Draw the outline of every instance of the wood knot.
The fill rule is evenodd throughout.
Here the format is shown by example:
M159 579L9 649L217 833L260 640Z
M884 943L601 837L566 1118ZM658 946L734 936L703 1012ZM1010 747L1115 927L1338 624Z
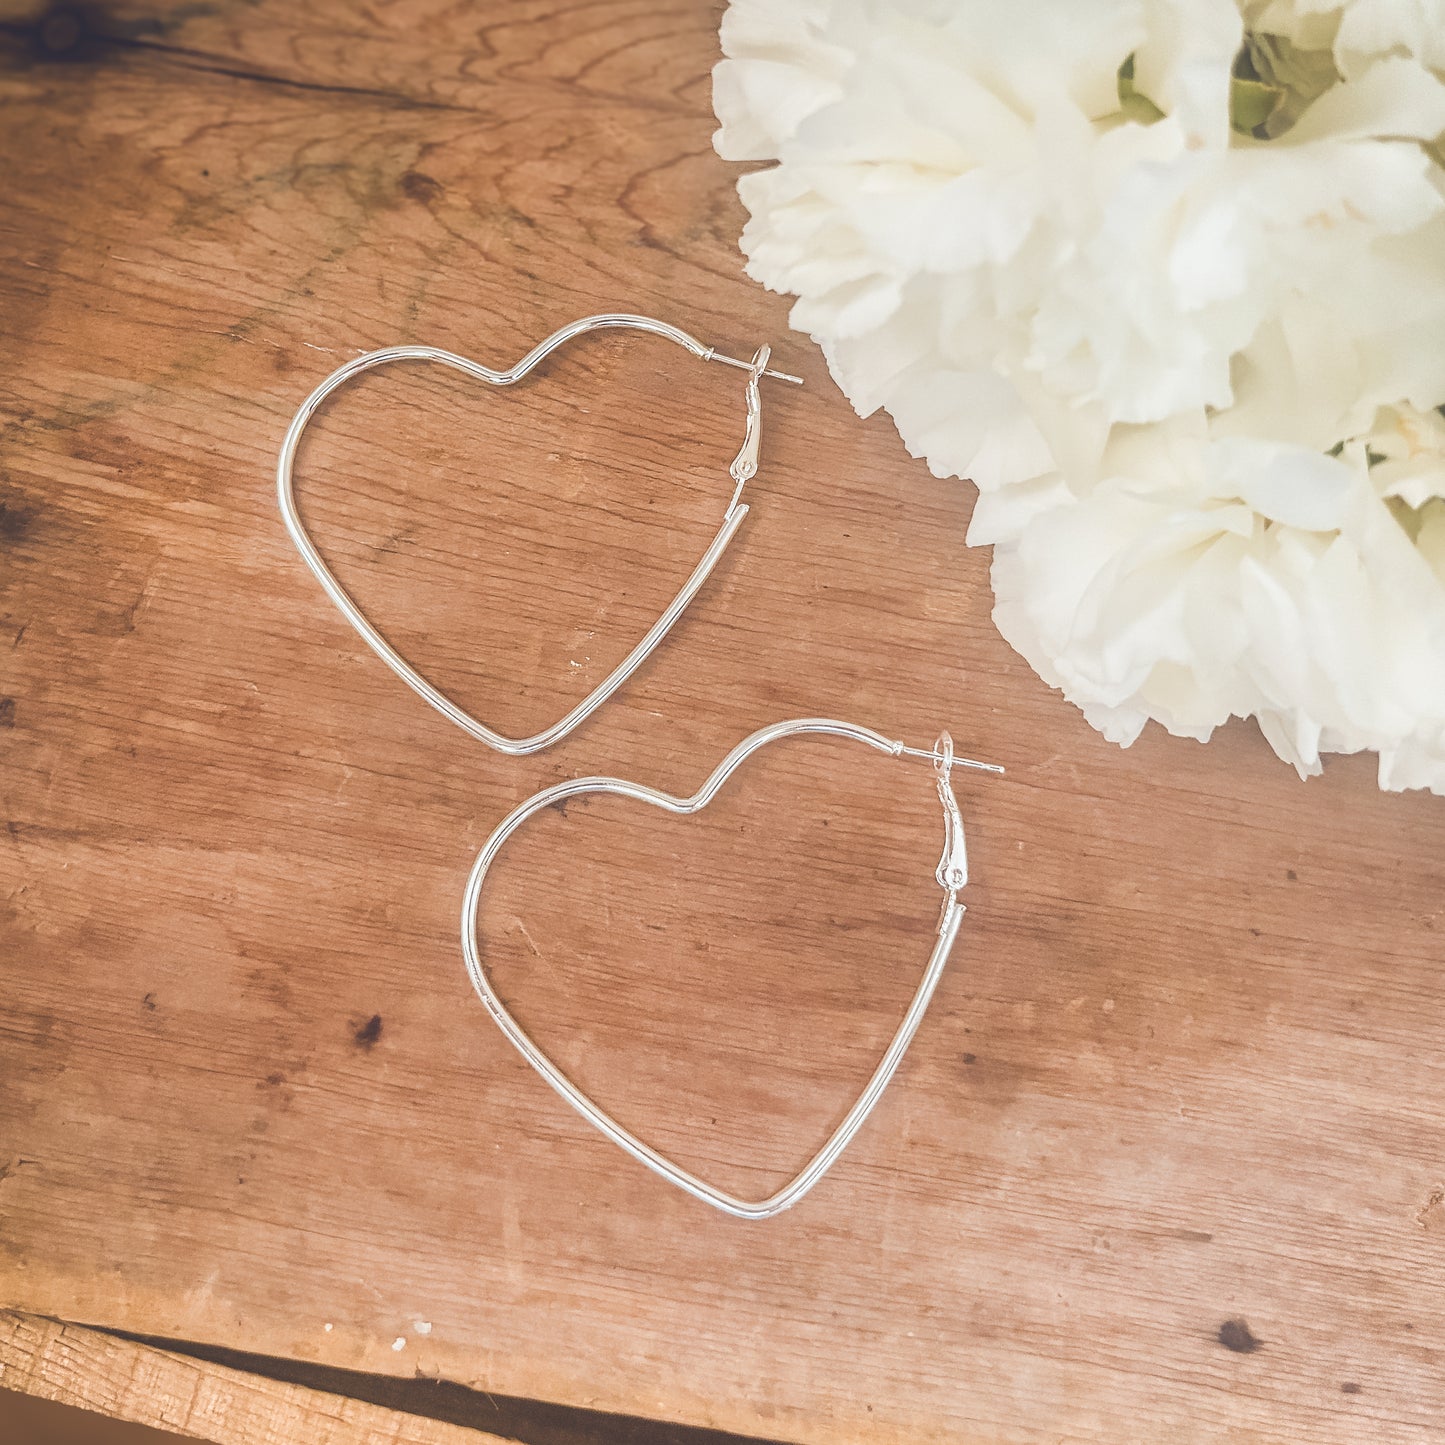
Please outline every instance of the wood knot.
M56 5L47 10L34 21L31 36L33 47L39 57L50 60L72 60L80 57L93 33L89 19L82 8L71 5Z

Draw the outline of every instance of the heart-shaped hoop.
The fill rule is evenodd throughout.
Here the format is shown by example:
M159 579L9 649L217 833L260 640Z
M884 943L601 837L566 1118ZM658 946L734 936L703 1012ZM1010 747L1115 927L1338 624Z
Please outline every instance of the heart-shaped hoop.
M767 369L771 348L762 346L749 363L719 354L679 328L637 314L604 314L580 319L554 332L508 370L496 371L453 353L426 346L397 346L364 354L338 368L317 387L298 409L283 439L277 466L278 501L285 525L304 562L360 637L414 692L471 735L505 754L521 755L539 751L566 736L609 698L655 650L707 579L749 510L740 500L743 485L756 474L760 439L759 379L764 375L801 385L800 378ZM739 367L749 372L745 395L747 411L745 441L730 469L735 491L719 530L689 578L645 636L604 680L557 723L527 738L508 738L483 724L431 684L390 645L330 570L301 521L294 494L293 467L303 432L322 402L342 385L366 371L393 362L431 360L498 387L509 386L522 379L558 347L584 333L607 328L633 328L671 340L699 358Z
M832 1166L874 1107L898 1067L922 1019L958 933L964 910L956 895L968 880L963 823L949 779L953 765L1001 773L1003 768L956 757L948 733L943 733L932 751L909 748L870 729L830 719L801 719L777 723L755 732L733 749L692 797L680 798L617 778L592 776L560 783L537 793L509 814L483 846L468 878L461 918L462 947L467 971L481 1000L509 1040L550 1085L587 1120L628 1153L689 1194L729 1214L746 1219L767 1219L797 1202ZM784 736L813 733L854 739L891 755L932 759L945 821L944 853L935 876L946 895L932 952L915 993L889 1045L861 1094L818 1152L784 1187L761 1201L746 1201L712 1186L646 1144L586 1095L527 1034L495 991L482 964L476 936L479 899L485 876L505 841L527 819L553 804L586 793L616 794L684 815L700 812L714 798L732 773L755 751Z

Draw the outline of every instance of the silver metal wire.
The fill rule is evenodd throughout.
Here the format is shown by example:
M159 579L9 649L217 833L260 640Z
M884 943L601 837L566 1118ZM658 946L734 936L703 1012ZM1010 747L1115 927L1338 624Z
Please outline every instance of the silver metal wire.
M513 366L500 372L453 353L427 346L399 346L366 353L336 369L301 403L284 436L277 464L278 501L286 528L307 567L339 610L373 652L416 693L465 732L509 756L529 754L550 746L575 729L619 688L653 652L701 588L747 514L748 507L739 501L743 485L756 473L761 426L758 381L763 376L801 385L799 377L767 369L770 348L761 347L750 362L722 355L675 326L640 315L610 313L578 319L548 336ZM494 386L510 386L526 376L557 348L582 334L613 327L640 330L676 343L700 359L741 368L749 373L746 389L747 424L744 442L730 472L736 486L719 530L688 579L644 637L594 690L555 723L526 738L510 738L487 726L436 688L390 645L329 568L303 524L295 498L293 472L300 441L312 417L330 395L363 372L395 362L423 361L439 363Z
M945 732L932 750L911 749L868 728L830 719L810 718L780 722L758 730L734 748L693 795L683 798L613 777L586 777L556 784L527 799L503 820L481 849L466 884L461 919L461 942L468 975L487 1010L516 1049L581 1116L629 1154L690 1195L726 1213L746 1220L774 1216L798 1201L825 1174L857 1132L889 1084L919 1026L957 936L965 908L956 897L968 878L963 823L950 783L951 767L966 766L1002 773L1002 767L954 757L952 741ZM684 815L697 813L709 804L737 768L754 752L781 738L802 734L825 734L858 741L895 757L920 757L932 759L945 820L945 844L937 875L945 894L932 952L910 1003L885 1052L858 1098L821 1148L785 1186L762 1200L748 1201L711 1185L651 1147L599 1106L561 1070L521 1026L494 988L483 965L476 934L480 894L488 871L507 839L528 819L553 804L579 795L601 793L621 796Z

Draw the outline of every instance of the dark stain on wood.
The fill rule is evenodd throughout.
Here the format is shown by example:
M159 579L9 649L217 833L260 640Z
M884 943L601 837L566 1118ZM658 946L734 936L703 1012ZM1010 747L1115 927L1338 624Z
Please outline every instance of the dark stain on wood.
M444 197L445 189L441 183L425 173L414 170L407 170L400 178L400 187L404 194L411 199L423 204L431 204Z
M0 502L0 538L7 542L21 541L29 535L34 523L34 514L30 509L11 503Z
M364 1050L369 1051L377 1042L381 1035L383 1027L382 1017L378 1014L374 1014L363 1024L354 1029L353 1038L356 1045Z
M15 700L10 697L0 697L0 728L7 729L14 728L16 707Z
M1218 1342L1232 1352L1244 1354L1254 1353L1263 1348L1263 1342L1256 1337L1242 1318L1233 1318L1225 1321L1220 1325L1217 1334Z

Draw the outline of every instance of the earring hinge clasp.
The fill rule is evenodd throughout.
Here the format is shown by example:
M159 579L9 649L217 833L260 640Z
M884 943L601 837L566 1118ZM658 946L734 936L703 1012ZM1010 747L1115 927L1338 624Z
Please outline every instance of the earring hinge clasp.
M729 469L735 488L724 518L733 516L738 507L744 486L758 471L761 435L761 400L758 382L763 375L775 375L766 369L771 353L771 347L765 344L756 351L750 363L743 363L710 352L710 359L721 360L747 369L749 373L745 389L746 418L744 438L740 449ZM779 379L798 380L778 373Z
M944 816L944 841L942 854L935 876L945 895L939 917L938 929L941 937L955 912L964 910L966 906L958 902L957 894L968 882L968 868L965 830L961 813L951 783L951 771L954 765L1002 775L1006 770L1002 766L956 756L949 732L943 731L932 749L918 749L896 744L896 754L933 761L938 795Z

